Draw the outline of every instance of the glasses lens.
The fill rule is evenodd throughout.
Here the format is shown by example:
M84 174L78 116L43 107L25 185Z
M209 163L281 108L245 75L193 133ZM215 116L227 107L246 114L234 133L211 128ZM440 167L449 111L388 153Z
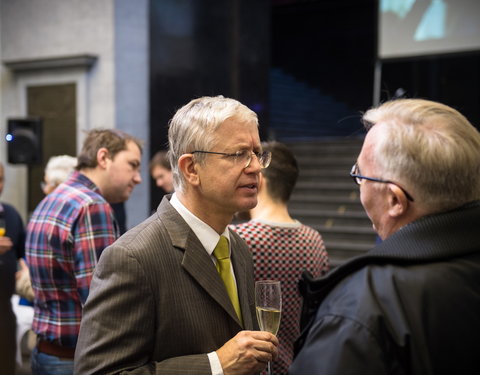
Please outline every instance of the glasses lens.
M267 151L266 151L262 153L258 156L259 162L262 168L267 168L270 164L272 156L271 152Z
M271 152L266 151L261 153L254 153L246 151L241 151L243 152L238 152L236 156L238 158L237 159L245 161L244 168L246 168L250 165L253 155L255 155L262 169L263 168L267 168L269 165L271 161Z
M350 173L350 175L355 183L358 185L360 185L362 181L363 180L359 177L355 177L360 174L359 173L357 164L355 163L352 167Z

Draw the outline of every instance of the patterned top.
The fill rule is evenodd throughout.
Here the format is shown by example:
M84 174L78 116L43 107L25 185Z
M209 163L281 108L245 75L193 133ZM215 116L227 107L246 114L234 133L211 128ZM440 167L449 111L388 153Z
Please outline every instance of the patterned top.
M83 174L74 171L68 180L58 186L56 190L45 197L36 208L30 220L27 230L26 248L27 260L30 270L33 288L35 293L33 329L41 339L52 341L67 347L75 347L79 331L82 309L87 297L94 268L102 251L119 237L119 230L111 207L101 195L97 186Z
M299 319L302 301L298 289L298 282L302 273L305 269L311 272L313 276L317 277L329 270L329 263L322 236L315 230L299 222L290 224L269 222L261 220L252 220L232 227L247 243L252 251L255 270L255 280L280 280L282 291L282 315L280 328L277 336L279 340L279 356L272 364L272 373L276 375L287 374L287 370L293 359L293 344L300 334L299 327Z

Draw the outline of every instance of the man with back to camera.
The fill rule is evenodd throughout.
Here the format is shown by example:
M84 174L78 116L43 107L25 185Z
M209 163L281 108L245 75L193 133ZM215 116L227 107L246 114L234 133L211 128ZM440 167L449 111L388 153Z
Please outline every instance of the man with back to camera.
M112 129L94 129L88 133L78 158L78 165L70 177L42 200L35 210L28 225L26 247L28 265L35 296L33 329L37 335L37 344L32 353L32 371L33 375L56 374L72 374L74 352L77 341L83 305L87 298L93 271L104 248L114 242L119 235L119 230L110 203L122 202L128 199L135 186L141 182L140 169L142 146L138 139L118 130Z
M267 362L276 357L278 341L275 336L267 332L256 331L252 257L247 246L228 226L235 212L249 209L256 205L258 177L261 169L269 165L271 154L262 152L258 130L258 121L255 113L235 100L219 96L196 98L178 110L170 122L169 131L169 154L174 177L175 193L164 197L155 213L105 250L95 271L89 298L85 307L75 359L75 374L205 374L253 374L265 368ZM223 249L225 256L219 254Z
M367 253L344 264L322 279L305 283L305 312L314 312L305 342L289 371L289 375L312 374L475 374L480 372L478 336L480 327L480 134L459 112L443 104L420 99L397 99L366 112L363 118L368 130L361 152L350 174L360 188L361 201L376 230L383 241ZM320 300L317 311L314 299Z
M272 152L272 160L268 168L261 170L258 191L258 204L248 212L252 220L232 227L248 244L253 256L255 280L277 280L281 282L282 298L281 324L277 336L279 340L279 352L278 357L271 365L272 372L276 375L286 374L293 359L294 351L294 343L300 334L299 327L299 317L301 309L301 297L298 291L298 283L303 271L308 270L313 276L318 277L326 273L329 269L329 261L322 237L316 230L291 217L288 207L289 200L298 179L299 170L296 158L292 151L283 143L272 141L262 143L263 150Z
M56 187L66 180L74 170L77 164L77 158L69 155L57 155L49 158L44 170L44 175L43 180L41 183L41 188L44 194L47 195L54 191ZM34 293L31 285L30 274L27 265L23 259L19 259L18 266L18 270L16 273L16 294L24 298L28 303L32 303L34 298Z

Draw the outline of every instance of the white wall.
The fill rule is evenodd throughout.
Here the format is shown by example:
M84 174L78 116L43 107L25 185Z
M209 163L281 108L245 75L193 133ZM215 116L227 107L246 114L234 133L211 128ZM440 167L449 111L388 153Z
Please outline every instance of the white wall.
M6 127L6 117L26 116L26 86L38 84L55 84L61 82L72 82L77 84L77 148L81 145L84 135L83 131L96 127L115 127L131 132L146 140L148 136L148 0L14 0L0 0L0 59L5 62L85 55L97 55L97 62L89 69L82 67L73 67L12 72L2 64L0 68L0 125L1 137L0 156L2 161L6 161L6 148L3 139ZM2 199L13 203L26 217L26 170L24 166L8 166L7 171L8 182ZM127 205L129 226L139 222L148 215L148 181L144 176L144 182ZM130 46L129 53L119 50ZM126 100L130 94L133 106ZM130 34L130 41L124 36Z

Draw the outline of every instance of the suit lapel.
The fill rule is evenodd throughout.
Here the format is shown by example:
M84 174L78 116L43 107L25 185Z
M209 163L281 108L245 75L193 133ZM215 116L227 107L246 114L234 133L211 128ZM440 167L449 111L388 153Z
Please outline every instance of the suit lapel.
M192 277L240 326L240 323L229 297L225 287L215 267L214 263L197 237L188 225L169 202L167 198L164 198L161 203L158 209L159 216L162 220L170 236L173 246L184 251L184 255L182 261L182 266ZM234 262L235 277L237 278L237 272ZM244 304L241 300L241 307L243 312ZM239 285L238 288L243 290L243 285ZM239 270L243 269L239 266ZM243 272L237 271L241 274Z
M239 250L240 249L234 236L230 236L232 243L232 249L236 249L238 251L232 251L232 262L235 274L236 284L237 282L237 288L242 314L244 326L245 329L253 329L253 325L251 313L250 308L251 308L248 294L252 287L248 283L249 279L246 273L247 268L246 259L242 255Z

